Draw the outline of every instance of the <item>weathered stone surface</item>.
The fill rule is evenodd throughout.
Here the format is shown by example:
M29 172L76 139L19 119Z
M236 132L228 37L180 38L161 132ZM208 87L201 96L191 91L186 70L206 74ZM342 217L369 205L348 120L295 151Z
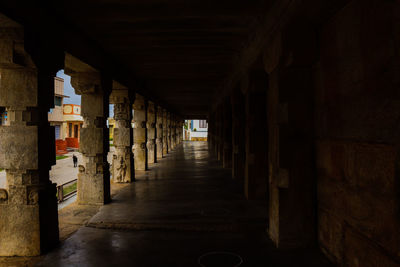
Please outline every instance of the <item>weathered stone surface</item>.
M134 174L133 165L134 165L132 148L133 140L133 130L131 127L132 110L131 100L129 97L129 93L127 89L118 89L114 88L111 95L114 103L114 121L115 119L114 138L113 143L115 147L115 150L112 161L112 175L114 183L128 183L134 181ZM114 81L114 87L117 86ZM120 84L117 88L121 88Z
M268 147L266 136L268 136L268 134L265 123L258 124L259 121L266 121L266 110L260 109L257 107L265 106L266 98L267 78L265 74L261 75L251 75L251 84L246 93L245 98L245 104L246 124L245 128L246 152L244 192L247 199L269 199L268 194L268 171L267 166L268 159L266 147ZM220 145L223 152L224 134L227 135L226 130L224 130L224 122L220 127L221 144ZM224 121L223 113L220 121Z
M120 146L129 147L131 142L130 143L131 133L130 135L131 129L129 128L115 128L114 131L114 138L113 142L115 146Z
M164 132L163 125L163 110L159 105L157 108L156 121L156 125L157 129L156 133L157 137L156 142L157 155L157 159L161 159L163 156L163 130Z
M110 201L110 178L109 165L107 161L107 155L109 148L106 144L108 137L108 129L106 123L106 119L108 116L108 96L111 89L111 83L106 82L95 69L76 59L66 60L66 72L71 74L71 82L77 93L82 94L82 115L84 119L84 123L81 129L80 151L83 153L83 164L79 165L78 184L78 197L77 199L79 204L86 204L101 205ZM83 73L82 70L88 70Z
M78 198L79 204L85 204L104 205L104 200L105 190L107 190L104 183L103 174L103 169L107 169L108 165L102 166L102 168L98 168L102 165L96 164L97 170L98 173L86 173L80 172L78 175Z
M147 114L147 151L148 163L155 163L157 154L156 153L156 123L156 112L154 103L149 101L148 103Z
M80 137L80 146L79 148L80 152L87 156L95 156L98 154L102 154L103 152L103 129L101 128L81 128Z
M28 107L26 106L32 107L37 106L38 102L37 87L37 75L36 70L24 68L14 69L6 69L0 67L1 84L0 85L0 106L7 107Z
M7 126L0 126L0 167L6 169L7 189L0 189L0 256L37 256L58 243L58 227L56 193L55 186L49 182L49 167L54 159L50 159L50 151L54 151L54 141L49 140L51 128L47 120L47 111L49 104L42 100L39 106L38 98L39 92L43 93L43 100L45 100L47 95L53 98L54 88L45 88L43 82L51 75L42 69L40 79L37 76L38 70L34 68L31 58L24 50L22 40L18 40L20 44L11 39L7 39L6 43L13 42L12 47L0 45L2 53L10 53L1 56L0 79L0 104L2 112L6 108L8 119ZM4 29L0 27L0 33ZM41 154L41 161L38 160Z
M398 213L398 130L399 110L398 81L399 73L397 46L392 46L399 33L399 27L393 26L399 17L392 12L399 9L398 3L373 1L351 1L348 5L335 14L322 29L320 43L320 62L316 65L315 76L317 88L315 96L316 116L316 162L318 185L319 215L318 228L320 245L333 261L345 266L397 266L400 261L400 223Z
M147 128L147 108L143 97L137 94L133 107L134 111L134 144L133 149L135 170L147 170L148 166L147 149L147 132L146 134Z
M172 150L171 139L171 113L169 112L167 112L167 118L166 123L167 131L166 135L167 133L167 153L168 153Z
M38 217L39 219L39 206L35 205L17 205L13 204L3 205L0 204L0 231L1 235L0 248L0 255L5 256L35 256L41 254L40 245L40 227Z
M163 153L164 155L168 154L169 150L168 149L168 122L167 117L168 117L166 109L163 109Z
M38 138L37 134L38 130L38 126L0 126L0 136L3 138L0 138L0 167L4 169L8 169L12 170L17 169L38 169L38 147L37 149Z

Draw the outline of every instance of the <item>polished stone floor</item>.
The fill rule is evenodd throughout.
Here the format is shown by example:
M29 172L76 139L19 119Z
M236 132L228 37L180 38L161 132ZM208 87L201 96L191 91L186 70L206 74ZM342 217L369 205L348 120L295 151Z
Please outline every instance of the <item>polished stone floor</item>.
M150 171L137 173L137 181L125 188L113 198L112 203L101 208L99 212L83 227L66 240L57 248L45 256L38 266L212 266L234 266L242 262L241 266L331 266L317 250L295 250L287 251L275 249L266 234L267 222L267 208L265 203L249 202L244 199L240 183L230 178L230 170L224 169L210 153L206 142L184 142L159 162L150 166Z

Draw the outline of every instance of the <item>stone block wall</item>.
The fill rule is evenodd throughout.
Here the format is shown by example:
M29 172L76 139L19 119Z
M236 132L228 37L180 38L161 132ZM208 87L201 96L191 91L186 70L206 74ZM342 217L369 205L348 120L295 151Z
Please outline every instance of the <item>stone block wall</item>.
M399 4L394 1L352 1L321 27L320 38L320 59L315 68L316 93L315 97L317 190L318 194L318 241L321 248L333 261L349 266L399 266L400 260L400 192L398 172L398 145L400 110L399 80L400 74L400 56L398 17Z

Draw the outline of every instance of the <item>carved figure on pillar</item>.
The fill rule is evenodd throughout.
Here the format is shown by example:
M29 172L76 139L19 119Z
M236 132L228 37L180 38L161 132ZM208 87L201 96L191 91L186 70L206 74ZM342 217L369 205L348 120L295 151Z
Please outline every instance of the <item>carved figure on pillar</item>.
M110 103L114 104L114 121L115 119L114 138L113 142L115 149L112 165L112 171L113 181L119 183L126 183L134 181L133 156L132 150L133 140L133 130L131 126L132 114L132 105L134 98L134 94L130 93L128 89L115 81L113 84L113 90L110 97Z

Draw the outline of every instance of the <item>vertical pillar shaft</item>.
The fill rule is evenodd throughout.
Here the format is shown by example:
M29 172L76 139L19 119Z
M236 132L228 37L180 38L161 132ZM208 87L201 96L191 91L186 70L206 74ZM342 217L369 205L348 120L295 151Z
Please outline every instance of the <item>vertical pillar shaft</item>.
M175 149L176 145L176 119L175 115L171 114L171 148L174 149Z
M240 181L244 181L246 152L245 149L245 130L246 126L244 101L244 97L238 88L233 92L232 99L232 178L237 179Z
M215 121L215 117L214 112L213 112L209 114L208 121L208 134L207 141L208 139L209 149L210 151L214 151L215 149L215 126L214 128Z
M314 63L317 58L316 49L318 43L314 31L307 26L299 23L291 25L283 35L286 44L284 53L290 54L293 59L288 66L286 62L279 65L271 72L270 87L271 91L268 96L268 118L271 135L269 139L270 149L270 219L269 235L278 247L305 247L314 246L316 242L315 204L316 194L316 189L314 145L314 90L315 82Z
M231 168L232 166L232 111L230 97L228 97L224 100L223 107L223 167L226 168Z
M114 104L114 118L115 122L113 143L115 148L115 152L113 156L112 165L112 173L113 181L117 183L127 183L135 180L133 165L134 165L132 149L133 143L133 130L131 126L132 116L132 105L133 99L130 97L128 89L123 88L114 82L113 89L110 99L110 103Z
M105 79L97 72L81 72L67 71L71 76L71 83L77 93L81 95L82 115L84 122L81 129L80 144L80 151L83 157L83 163L79 165L78 184L77 192L79 204L88 204L101 205L110 201L110 180L109 165L107 161L107 156L109 149L109 132L106 123L109 113L109 93L111 92L112 84L111 80Z
M168 149L168 153L172 151L171 142L171 114L172 113L168 112L167 117L167 139Z
M268 192L268 160L267 155L268 147L267 139L268 141L266 110L266 94L268 86L268 80L265 73L257 71L255 74L250 76L250 84L245 95L246 121L246 154L245 177L245 182L244 186L246 199L260 199L264 200L268 199Z
M223 134L223 107L221 104L218 108L217 113L217 150L218 160L221 161L223 160L223 147L224 143Z
M148 170L147 151L147 132L146 127L147 115L147 107L145 99L141 95L136 94L136 96L133 107L134 109L134 158L135 170Z
M149 101L148 103L147 110L147 143L148 159L148 163L152 164L156 162L156 116L155 107L154 103Z
M54 128L50 126L47 120L47 113L53 102L54 94L54 73L41 69L37 70L30 57L25 51L15 51L15 44L21 45L23 39L7 39L14 34L4 34L7 29L0 34L0 45L1 49L0 58L0 106L7 109L8 115L8 121L7 126L0 126L0 167L6 170L7 187L0 190L0 256L37 256L54 246L58 243L58 224L56 190L55 185L49 181L49 172L51 165L55 164L54 139ZM25 64L23 66L14 61L15 57Z
M157 137L156 141L157 153L157 159L161 159L163 156L163 148L164 150L163 143L163 110L159 105L157 108L157 116L156 120L157 124Z
M166 109L163 109L163 155L169 154L168 153L168 118L167 120L168 116L167 111Z
M181 129L182 129L181 125L181 121L182 120L178 119L176 127L177 139L177 144L180 144L181 142L181 131L182 133Z

